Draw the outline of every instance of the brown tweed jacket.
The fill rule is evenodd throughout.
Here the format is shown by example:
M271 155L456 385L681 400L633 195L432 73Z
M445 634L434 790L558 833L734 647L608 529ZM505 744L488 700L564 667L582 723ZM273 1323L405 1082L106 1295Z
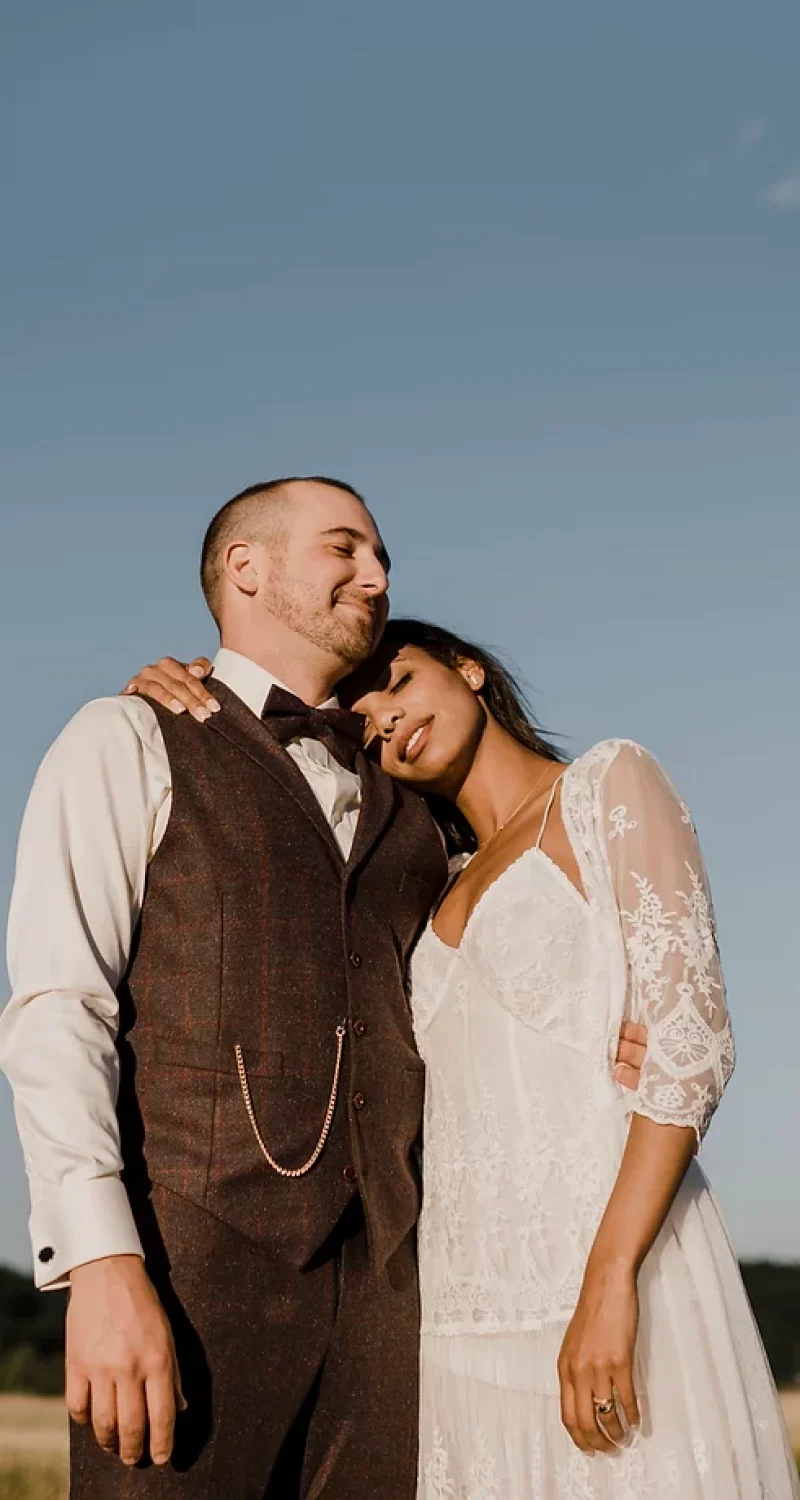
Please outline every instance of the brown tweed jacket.
M416 1158L423 1098L423 1069L414 1045L405 988L408 954L447 875L441 840L423 803L360 756L363 802L352 855L346 864L316 799L292 760L235 694L215 682L222 709L204 728L155 706L170 762L174 798L167 831L151 867L135 949L121 994L119 1115L128 1188L135 1208L155 1181L301 1267L320 1246L355 1192L361 1191L374 1263L384 1264L416 1220L419 1204ZM305 1163L318 1140L331 1093L337 1044L336 1026L346 1025L340 1085L329 1138L316 1166L301 1178L283 1178L265 1161L248 1115L234 1049L240 1046L256 1121L272 1157L290 1169Z

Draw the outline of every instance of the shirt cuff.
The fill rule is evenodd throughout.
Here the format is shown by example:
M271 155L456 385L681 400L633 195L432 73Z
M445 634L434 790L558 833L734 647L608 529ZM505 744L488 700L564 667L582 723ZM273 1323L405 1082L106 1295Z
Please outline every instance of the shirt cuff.
M78 1266L107 1256L132 1254L144 1258L141 1242L135 1225L126 1189L117 1175L85 1179L67 1176L60 1186L40 1183L33 1194L30 1230L33 1251L35 1284L39 1289L54 1290L69 1285L69 1271Z

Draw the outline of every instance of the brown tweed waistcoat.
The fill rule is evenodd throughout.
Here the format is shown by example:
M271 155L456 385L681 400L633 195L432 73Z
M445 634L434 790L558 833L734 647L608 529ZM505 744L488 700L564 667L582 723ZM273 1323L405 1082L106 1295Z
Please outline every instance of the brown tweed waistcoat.
M352 853L347 864L310 788L291 759L235 694L215 682L222 710L204 727L155 706L171 768L173 799L167 830L151 866L134 954L121 992L121 1079L119 1109L126 1183L135 1207L151 1181L176 1192L299 1267L319 1248L355 1192L362 1194L373 1261L383 1265L416 1220L419 1204L416 1156L423 1101L423 1068L414 1045L405 988L407 956L447 875L441 840L422 801L388 779L363 755L357 761L364 797ZM240 1046L256 1120L269 1153L287 1169L304 1164L319 1138L331 1093L337 1045L336 1026L346 1027L339 1092L329 1138L316 1165L304 1177L281 1178L264 1159L248 1115L234 1052Z

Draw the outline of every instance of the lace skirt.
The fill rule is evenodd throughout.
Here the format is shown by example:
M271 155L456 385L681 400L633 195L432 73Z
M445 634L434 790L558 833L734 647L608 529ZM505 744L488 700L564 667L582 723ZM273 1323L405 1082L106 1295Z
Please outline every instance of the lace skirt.
M422 1339L419 1500L668 1500L798 1500L800 1488L772 1378L727 1235L700 1169L694 1164L640 1278L641 1314L636 1377L643 1423L631 1446L611 1456L587 1457L575 1447L561 1423L556 1363L567 1321L532 1331L459 1335L427 1333Z

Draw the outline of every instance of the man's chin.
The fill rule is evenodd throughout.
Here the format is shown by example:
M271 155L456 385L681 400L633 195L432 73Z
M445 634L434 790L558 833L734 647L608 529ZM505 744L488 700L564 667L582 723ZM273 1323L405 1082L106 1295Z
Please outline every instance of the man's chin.
M382 633L382 623L373 615L367 615L350 611L350 617L345 628L341 618L337 646L344 661L352 668L360 665L368 659L373 653Z
M378 631L371 626L359 635L354 632L349 634L347 639L342 638L339 644L339 653L349 670L353 670L368 660L372 655L378 640Z

